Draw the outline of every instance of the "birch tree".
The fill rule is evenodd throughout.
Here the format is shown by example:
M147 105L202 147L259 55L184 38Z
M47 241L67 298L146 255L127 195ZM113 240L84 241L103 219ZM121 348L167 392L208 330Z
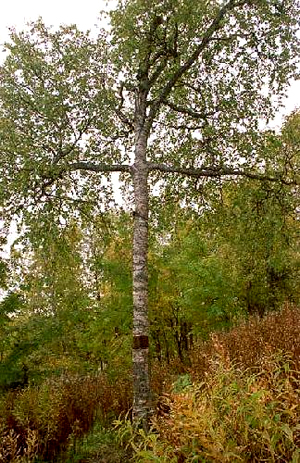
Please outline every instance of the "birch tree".
M297 73L299 0L151 0L120 0L115 11L110 13L110 31L100 30L97 40L71 26L54 31L39 21L24 32L12 31L9 43L5 47L7 56L0 72L0 128L1 178L0 193L3 215L8 221L18 214L31 230L48 215L65 219L71 211L100 209L112 205L111 174L117 172L131 196L134 217L133 234L133 382L134 392L133 417L146 423L151 411L151 396L148 366L148 276L147 267L149 200L154 185L163 199L165 191L196 202L197 193L208 180L244 176L249 178L296 184L298 179L285 176L284 168L273 173L261 156L262 137L258 130L260 121L270 119L281 102L288 82Z

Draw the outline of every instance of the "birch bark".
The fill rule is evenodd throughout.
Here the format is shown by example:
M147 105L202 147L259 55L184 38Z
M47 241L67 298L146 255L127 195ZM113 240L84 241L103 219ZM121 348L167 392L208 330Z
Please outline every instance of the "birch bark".
M142 92L136 96L135 119L135 157L132 169L135 207L134 218L133 243L133 355L133 390L134 394L133 409L133 417L134 421L142 423L146 428L151 408L151 395L149 377L149 342L148 338L149 332L148 307L148 272L147 265L148 243L148 213L149 209L148 198L148 170L146 154L147 149L148 131L146 127L146 94Z

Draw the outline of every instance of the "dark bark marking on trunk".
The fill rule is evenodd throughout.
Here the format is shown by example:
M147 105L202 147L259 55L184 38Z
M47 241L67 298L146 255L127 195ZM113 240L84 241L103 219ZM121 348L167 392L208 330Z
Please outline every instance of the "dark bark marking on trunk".
M142 335L138 336L134 336L133 341L133 349L147 349L149 346L149 339L147 335Z

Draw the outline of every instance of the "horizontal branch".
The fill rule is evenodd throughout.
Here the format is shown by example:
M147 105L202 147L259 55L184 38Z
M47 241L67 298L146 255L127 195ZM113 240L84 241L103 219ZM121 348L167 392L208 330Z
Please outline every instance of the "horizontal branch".
M39 201L43 196L51 197L47 191L50 187L60 180L66 175L71 172L83 170L86 171L99 173L122 172L126 172L131 173L131 166L127 165L117 164L108 165L110 164L97 164L90 162L86 162L82 161L80 162L76 162L71 164L65 165L53 172L48 174L43 175L41 179L34 184L33 190L40 192L37 196Z
M76 162L68 165L67 169L65 170L71 171L82 170L100 173L119 172L126 172L131 173L131 166L127 165L119 164L95 164L91 162L87 162L81 161L83 162Z
M173 166L169 166L164 164L158 164L152 163L148 167L149 171L158 171L164 173L171 173L197 178L203 177L212 178L217 178L225 176L239 176L262 181L276 182L280 182L286 185L296 185L299 183L296 181L288 181L279 176L272 176L266 175L262 173L251 172L244 170L222 166L218 167L190 168L185 168Z

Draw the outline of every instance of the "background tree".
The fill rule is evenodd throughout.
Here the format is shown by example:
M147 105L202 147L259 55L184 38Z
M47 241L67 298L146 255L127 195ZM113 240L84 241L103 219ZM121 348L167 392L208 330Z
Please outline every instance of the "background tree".
M229 175L289 182L283 169L270 177L267 167L256 163L261 143L258 128L259 120L273 116L273 100L282 98L287 81L295 75L299 44L298 35L299 2L292 0L280 2L273 0L229 0L225 2L159 1L123 0L111 15L111 29L108 35L101 31L97 40L93 41L74 27L63 27L57 32L50 31L39 21L26 33L11 32L11 43L6 45L8 56L0 74L1 120L0 124L1 172L1 199L7 218L19 212L27 224L32 226L35 212L41 221L53 208L64 221L72 206L84 208L86 199L97 208L101 204L111 204L107 181L111 172L130 174L133 188L134 223L133 230L133 337L134 417L146 421L151 407L148 367L148 282L147 261L148 239L149 185L157 185L163 191L179 190L187 199L191 199L201 180Z

